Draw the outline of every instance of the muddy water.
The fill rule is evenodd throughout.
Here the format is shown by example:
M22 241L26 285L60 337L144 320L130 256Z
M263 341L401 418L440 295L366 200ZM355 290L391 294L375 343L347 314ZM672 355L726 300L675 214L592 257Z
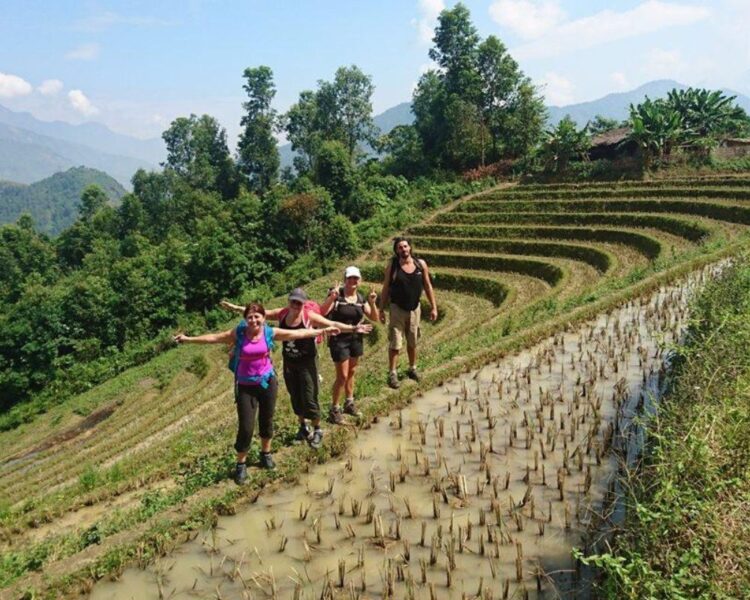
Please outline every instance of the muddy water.
M128 569L117 583L101 583L93 589L92 598L380 598L488 598L557 597L581 593L571 549L589 544L591 531L599 531L615 514L614 474L623 460L633 460L640 431L636 417L648 410L651 395L658 387L665 361L665 345L675 341L684 324L686 299L700 279L696 277L678 287L669 287L568 332L562 332L527 351L451 381L415 399L407 409L383 419L360 433L351 452L343 459L313 468L296 486L265 491L244 513L220 519L216 529L205 533L147 570Z

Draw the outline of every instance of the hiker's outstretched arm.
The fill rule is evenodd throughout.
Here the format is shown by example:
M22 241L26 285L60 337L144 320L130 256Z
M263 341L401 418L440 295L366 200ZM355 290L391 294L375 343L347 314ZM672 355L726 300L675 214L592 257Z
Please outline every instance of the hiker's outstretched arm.
M175 342L179 344L184 343L211 344L224 343L228 344L234 342L235 338L235 329L231 329L223 332L205 334L197 336L188 336L182 333L178 334L173 338Z
M287 341L305 339L317 337L320 333L325 333L329 335L338 335L341 330L335 326L331 326L324 329L315 329L311 328L307 329L300 329L292 330L273 328L274 340Z
M309 318L311 323L322 328L327 327L336 327L343 333L368 333L372 331L372 326L367 324L351 325L335 321L332 321L316 313L310 313Z
M238 305L230 302L226 300L222 300L219 302L219 306L224 309L231 312L236 312L242 314L244 310L244 306Z
M266 320L270 320L277 321L280 319L282 311L285 309L283 308L277 308L271 309L266 311L265 316Z

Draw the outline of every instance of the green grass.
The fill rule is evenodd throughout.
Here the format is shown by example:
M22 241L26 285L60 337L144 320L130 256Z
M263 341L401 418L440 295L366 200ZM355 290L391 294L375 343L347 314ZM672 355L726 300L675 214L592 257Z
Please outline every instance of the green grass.
M679 349L671 386L648 429L646 456L639 472L628 474L627 518L622 532L615 539L614 551L584 559L603 570L602 595L607 598L750 598L750 445L750 261L746 256L708 285L692 304L692 322L685 345Z

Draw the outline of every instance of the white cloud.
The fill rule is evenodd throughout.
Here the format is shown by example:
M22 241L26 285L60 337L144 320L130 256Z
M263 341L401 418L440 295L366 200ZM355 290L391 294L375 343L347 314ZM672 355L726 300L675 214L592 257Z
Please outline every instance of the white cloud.
M574 84L566 78L554 72L547 72L541 82L543 87L543 92L545 97L546 103L550 105L561 106L573 103L575 99L574 88Z
M93 60L98 57L100 49L99 43L88 43L87 44L83 44L73 49L66 53L65 58L71 60L84 60L86 61Z
M11 98L30 94L33 88L30 83L15 75L0 72L0 98Z
M528 0L497 0L489 6L490 17L498 24L509 29L514 33L525 39L533 39L539 37L555 27L564 20L565 14L560 5L558 0L546 0L542 1Z
M44 96L55 96L62 90L63 86L63 82L57 79L49 79L44 81L37 87L37 91Z
M137 27L151 27L169 25L167 21L147 16L126 16L110 11L106 11L80 20L75 23L74 28L80 31L93 32L98 32L103 31L117 25L123 25Z
M627 76L621 72L612 72L610 75L610 80L614 86L615 90L620 91L627 90L630 86Z
M653 48L646 53L642 58L641 63L641 67L646 77L650 79L678 79L688 66L683 59L681 53L677 50L669 50L658 48Z
M572 52L590 48L611 42L655 32L671 27L688 25L706 19L711 15L711 11L705 7L654 0L647 0L632 9L621 12L605 10L592 15L563 23L546 33L543 37L526 43L513 50L514 57L522 59L557 57Z
M68 94L68 98L73 109L81 114L85 116L91 116L97 114L98 110L85 95L82 91L77 89L75 90L71 90Z
M420 17L411 23L417 27L420 42L427 44L431 43L434 33L434 29L440 12L445 9L445 4L443 0L418 0L418 5Z

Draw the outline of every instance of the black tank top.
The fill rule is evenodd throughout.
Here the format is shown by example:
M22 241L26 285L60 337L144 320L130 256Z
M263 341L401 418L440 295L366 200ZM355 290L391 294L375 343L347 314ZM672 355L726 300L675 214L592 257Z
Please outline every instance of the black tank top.
M317 351L314 337L308 339L285 341L283 342L282 353L284 360L288 360L295 361L315 357ZM291 326L286 323L287 315L279 323L279 329L296 330L306 328L301 318L300 323L296 326Z
M339 296L327 318L331 320L349 325L356 325L362 322L365 314L364 307L365 302L364 297L361 293L357 292L356 302L348 302L344 295L343 287L339 289ZM356 338L362 338L362 334L352 333L343 333L329 338L329 345L342 344L347 343Z
M423 290L423 282L422 269L418 260L414 258L415 270L413 273L406 273L401 267L399 260L395 259L392 264L392 272L395 268L395 275L392 274L391 293L390 291L391 302L397 305L404 310L411 311L416 309L419 304L421 295Z

